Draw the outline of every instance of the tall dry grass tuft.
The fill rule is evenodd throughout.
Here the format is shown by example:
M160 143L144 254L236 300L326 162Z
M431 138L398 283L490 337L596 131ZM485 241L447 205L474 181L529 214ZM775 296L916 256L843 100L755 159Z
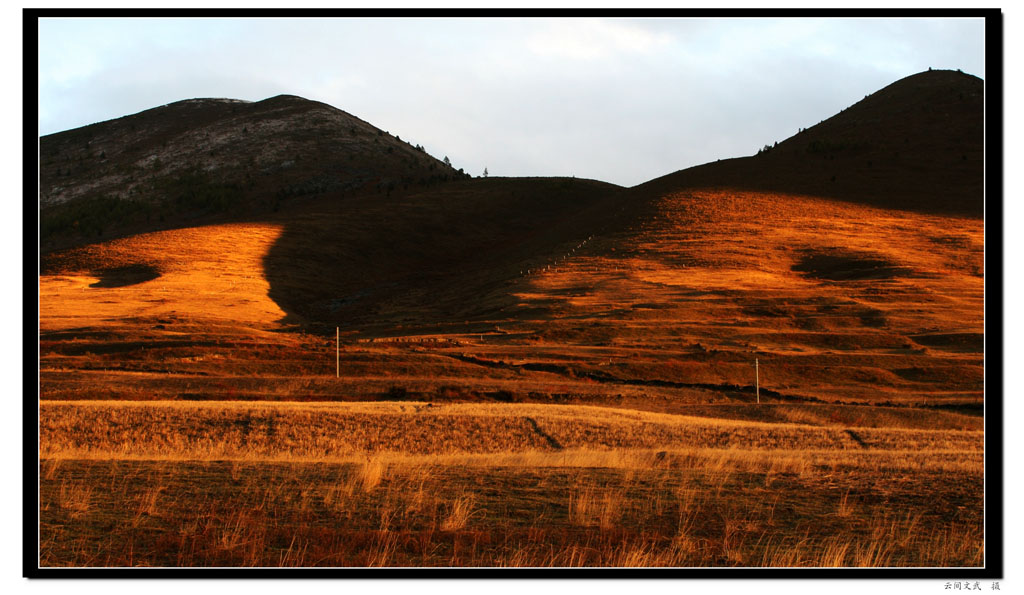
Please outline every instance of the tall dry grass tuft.
M585 527L597 526L605 530L613 528L621 516L625 501L623 492L606 489L602 491L592 487L587 487L570 494L569 509L569 519L572 524Z
M624 547L611 557L608 565L616 567L672 567L688 565L688 561L695 552L695 543L684 540L677 540L667 547L659 547L653 543L645 543L635 544Z
M304 542L301 546L296 547L296 541L297 537L293 536L292 540L287 550L281 554L277 562L277 567L296 567L305 566L306 552L308 548L308 542Z
M893 565L893 557L895 548L895 544L890 541L872 541L857 543L852 547L852 565L859 567L885 567Z
M58 496L58 505L62 508L70 512L72 518L77 518L89 512L92 506L94 487L90 485L71 482L64 480L61 485Z
M933 532L921 540L926 554L926 563L931 565L940 566L958 565L972 567L985 565L985 546L981 531L962 525L956 524Z
M466 526L470 518L474 514L475 498L472 494L463 494L451 501L446 508L446 515L440 526L441 531L454 531L462 529Z
M425 487L425 480L421 477L415 490L407 490L405 493L405 515L408 516L424 511L428 503L432 500Z
M495 561L494 565L498 567L527 567L537 565L534 561L536 554L534 547L520 547L511 551L501 555Z
M818 551L818 558L814 566L823 567L843 567L847 565L847 556L851 547L851 543L849 539L841 537L827 538Z
M904 516L886 514L874 519L869 526L872 541L893 543L898 548L911 548L919 538L919 526L921 522L921 512L908 511Z
M398 545L398 537L395 533L384 530L378 532L371 548L367 555L366 566L371 567L383 567L388 566L393 557Z
M847 518L853 515L855 508L854 502L850 500L848 489L840 498L837 505L836 515L841 518Z
M151 517L158 514L160 508L158 504L160 499L161 494L164 489L162 486L154 486L144 492L136 497L136 503L135 514L132 520L132 525L136 527L142 523L146 517Z
M225 522L216 522L208 518L205 527L201 528L200 535L210 534L211 538L210 542L213 549L213 555L223 557L235 562L231 565L248 566L258 566L263 562L265 553L269 550L268 543L268 535L271 529L264 521L263 517L246 508L240 508L229 515Z
M349 510L348 505L353 493L355 482L347 482L343 483L335 483L325 486L322 498L322 502L325 509L339 513L343 513Z
M697 526L703 512L705 492L695 489L684 487L676 491L676 495L678 499L677 536L684 538L690 534L693 528Z
M725 518L722 527L722 536L719 543L726 565L743 565L746 561L745 542L750 522L741 518Z
M53 480L55 477L62 464L62 458L52 458L40 463L41 473L41 477L46 480Z
M774 538L769 537L765 543L760 565L765 567L788 568L806 566L805 551L807 544L807 539L795 540L782 540L776 544Z
M626 549L621 550L615 557L611 565L617 567L638 567L661 566L659 553L655 551L654 545L649 544L635 545Z
M385 470L385 464L380 458L372 457L367 459L358 467L354 476L356 484L359 490L363 492L370 492L380 484L384 476Z

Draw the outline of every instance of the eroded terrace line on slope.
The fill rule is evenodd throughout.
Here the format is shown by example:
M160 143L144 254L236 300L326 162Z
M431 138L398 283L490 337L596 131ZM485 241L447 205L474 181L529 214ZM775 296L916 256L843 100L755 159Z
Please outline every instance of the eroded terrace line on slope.
M845 433L862 448L868 448L868 445L857 433L850 429L845 429Z
M570 367L557 364L539 363L525 363L519 364L485 359L465 354L437 353L436 355L447 357L464 362L491 368L545 372L557 374L571 378L586 378L600 383L636 386L689 389L700 389L725 392L736 392L753 395L757 392L755 387L723 383L719 384L707 383L686 383L656 379L642 379L620 378L607 373L577 370ZM812 397L789 395L761 387L760 395L791 402L826 403L826 401Z
M534 418L528 416L524 418L531 426L534 432L547 441L552 448L556 450L564 450L563 446L559 441L542 429Z

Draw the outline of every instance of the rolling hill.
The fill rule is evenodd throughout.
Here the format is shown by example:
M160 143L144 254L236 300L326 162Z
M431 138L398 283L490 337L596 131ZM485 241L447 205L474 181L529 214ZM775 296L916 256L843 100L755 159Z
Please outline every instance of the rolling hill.
M752 398L752 360L761 361L767 394L788 401L873 402L979 406L983 391L984 225L981 210L979 147L969 142L957 146L971 159L948 159L953 136L977 140L978 79L957 73L927 72L902 80L764 154L686 170L630 189L578 179L492 178L349 192L328 190L278 211L252 209L233 214L237 222L152 232L43 253L41 284L43 395L75 395L73 373L86 351L102 361L88 365L88 379L113 364L137 371L204 369L199 385L237 381L233 351L214 348L224 336L268 336L297 362L311 398L376 398L391 391L428 395L443 385L463 385L465 394L560 394L576 400L648 398L703 402ZM186 133L174 111L199 109L187 101L154 111L169 137L217 136L240 103L199 102L210 123ZM831 185L837 196L811 192L821 162L857 169L871 161L876 177ZM315 377L337 367L327 351L337 325L347 338L348 382L326 389ZM275 381L278 355L264 354L251 367L274 398L288 398L292 371ZM180 367L158 354L179 353L184 335L211 351L212 363ZM344 117L343 113L294 98L274 98L261 107ZM939 166L946 170L947 191L923 208L919 191ZM378 170L396 172L413 157L430 173L429 157L410 148ZM375 138L397 143L368 129L349 140L383 158ZM907 163L887 164L878 156L912 136L918 140L902 153ZM853 148L824 157L806 149L822 141ZM90 204L67 192L63 204ZM891 123L916 121L914 134ZM288 175L314 176L310 164ZM272 331L299 330L298 341ZM163 378L172 394L181 380ZM776 171L767 183L758 175Z
M368 192L388 194L398 188L432 184L465 176L447 164L428 155L422 147L412 145L334 107L293 96L283 95L256 102L222 99L197 99L185 100L124 117L40 138L40 224L43 249L126 236L134 233L212 222L241 221L279 211L299 199L328 194L335 199Z
M983 193L981 80L937 70L906 78L760 154L676 172L632 188L573 178L467 178L418 150L334 108L290 96L253 103L195 99L42 139L39 304L40 565L49 566L835 566L976 567L985 565L985 197Z
M839 113L780 142L768 144L755 156L723 160L677 172L639 185L655 193L696 186L777 192L835 198L878 207L977 217L983 216L984 116L984 81L959 71L934 71L921 72L892 83Z

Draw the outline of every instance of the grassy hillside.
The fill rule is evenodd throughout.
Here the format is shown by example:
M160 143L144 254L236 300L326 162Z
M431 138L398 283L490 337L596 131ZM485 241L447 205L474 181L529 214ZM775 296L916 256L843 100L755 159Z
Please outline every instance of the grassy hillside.
M561 195L570 207L545 207L515 218L502 212L533 191L561 181L476 181L430 195L398 195L402 210L374 209L345 218L328 210L273 224L216 226L155 233L46 256L41 284L43 398L74 398L108 372L105 391L121 385L157 395L202 394L207 398L342 399L453 394L460 399L630 401L649 394L657 402L751 401L755 396L753 361L759 359L761 396L777 402L855 402L980 407L983 391L983 226L978 220L880 209L808 197L685 191L658 198L642 208L612 187L602 200L587 182L575 182L578 194ZM453 217L477 217L485 205L497 210L492 226L437 228L444 208L458 211ZM566 216L574 199L592 207L589 216ZM340 324L345 345L336 363L333 325ZM562 227L546 222L562 214ZM134 375L120 381L121 369Z
M210 187L237 202L225 211L177 209L173 192L145 200L89 194L92 188L131 188L100 164L70 190L46 186L44 226L66 208L92 210L93 199L112 206L119 231L98 238L64 228L41 253L39 284L40 565L47 566L980 566L985 564L985 228L981 195L977 80L957 72L912 76L758 156L686 170L628 189L596 181L559 178L415 179L400 176L434 171L423 152L405 149L331 108L287 97L254 104L185 101L118 124L149 122L173 150L192 151L204 133L261 121L283 139L253 158L267 166L297 147L309 152L246 189L244 177L190 178L174 192ZM255 146L236 134L264 134L257 125L247 131L214 134L222 172L255 171L230 162ZM53 139L52 168L86 139L103 151L101 125ZM392 184L321 166L349 153ZM329 182L273 206L279 189L336 174L354 185ZM193 173L177 158L146 178L151 183ZM126 203L176 216L155 223ZM266 123L296 122L315 127L284 131ZM181 113L202 114L196 129L185 125ZM325 126L344 135L303 137Z

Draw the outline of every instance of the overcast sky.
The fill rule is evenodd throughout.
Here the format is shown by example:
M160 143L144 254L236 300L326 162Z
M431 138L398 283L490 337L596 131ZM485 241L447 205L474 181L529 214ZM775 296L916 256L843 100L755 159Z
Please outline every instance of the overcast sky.
M753 154L765 144L783 140L905 76L932 68L957 69L985 78L984 25L982 19L690 19L484 19L478 18L380 19L85 19L40 19L39 34L39 134L47 134L121 116L190 97L226 97L257 101L279 94L293 94L330 104L408 141L478 176L486 166L492 176L577 176L630 186L681 169L719 159Z

